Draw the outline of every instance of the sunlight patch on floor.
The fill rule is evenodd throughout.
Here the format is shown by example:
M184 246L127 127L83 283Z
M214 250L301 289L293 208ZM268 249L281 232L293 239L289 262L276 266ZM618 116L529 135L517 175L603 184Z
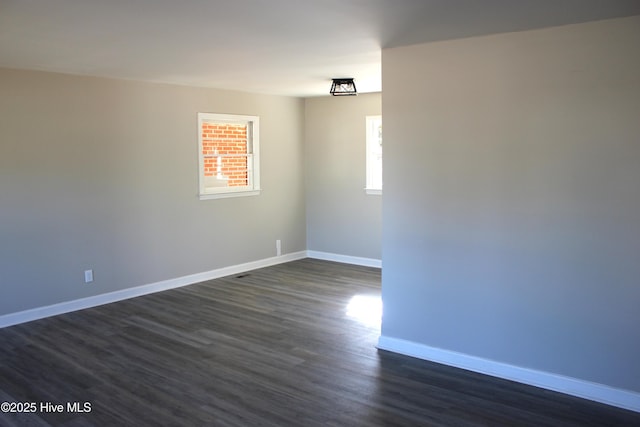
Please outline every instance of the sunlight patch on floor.
M347 306L346 315L363 324L370 327L380 327L382 314L382 302L380 296L366 295L356 295L352 297Z

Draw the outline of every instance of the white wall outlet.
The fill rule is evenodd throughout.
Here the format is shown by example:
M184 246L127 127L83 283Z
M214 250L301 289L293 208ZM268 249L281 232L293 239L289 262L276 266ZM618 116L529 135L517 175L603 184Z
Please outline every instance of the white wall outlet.
M93 270L89 269L91 270L85 270L84 273L85 283L89 283L93 282Z
M277 239L279 240L276 240L276 256L281 256L282 252L281 247L281 240Z

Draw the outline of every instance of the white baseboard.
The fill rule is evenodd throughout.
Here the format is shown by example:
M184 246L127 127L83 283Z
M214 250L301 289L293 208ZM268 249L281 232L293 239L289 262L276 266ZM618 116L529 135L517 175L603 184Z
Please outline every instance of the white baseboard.
M240 273L308 257L306 251L292 253L260 260L212 270L131 288L124 289L107 293L51 305L8 314L0 316L0 328L6 327L35 320L115 302L144 295L171 289Z
M551 373L524 368L469 355L428 346L410 341L383 336L379 337L378 348L422 359L526 384L618 407L634 411L640 413L640 393L619 389L604 385Z
M343 255L331 253L308 250L306 255L310 258L337 262L358 265L364 266L381 268L382 264L381 260L376 259Z

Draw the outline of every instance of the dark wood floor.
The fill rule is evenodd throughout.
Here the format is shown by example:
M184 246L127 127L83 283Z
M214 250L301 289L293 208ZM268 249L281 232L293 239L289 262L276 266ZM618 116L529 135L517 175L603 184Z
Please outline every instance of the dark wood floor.
M633 426L640 426L640 414L424 361L375 350L379 327L366 325L345 314L347 305L354 295L380 295L380 270L307 259L250 272L240 277L225 278L0 330L0 402L90 402L91 413L52 413L0 414L0 425L5 426L413 426Z

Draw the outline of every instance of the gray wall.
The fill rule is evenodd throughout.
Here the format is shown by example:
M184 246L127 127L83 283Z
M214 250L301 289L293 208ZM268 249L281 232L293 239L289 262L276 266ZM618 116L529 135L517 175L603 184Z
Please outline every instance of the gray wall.
M640 89L640 17L623 19L383 50L385 152L383 224L383 335L527 368L558 374L640 392Z
M275 256L275 239L281 239L284 254L306 249L303 150L304 101L299 99L175 86L0 69L0 290L0 315ZM196 112L236 113L261 116L261 196L203 201L198 200ZM96 282L84 285L83 270L93 268Z
M356 97L330 97L306 98L305 104L306 181L307 219L307 244L309 250L381 260L381 225L382 195L365 195L366 153L366 135L365 116L381 114L381 93L360 94Z

